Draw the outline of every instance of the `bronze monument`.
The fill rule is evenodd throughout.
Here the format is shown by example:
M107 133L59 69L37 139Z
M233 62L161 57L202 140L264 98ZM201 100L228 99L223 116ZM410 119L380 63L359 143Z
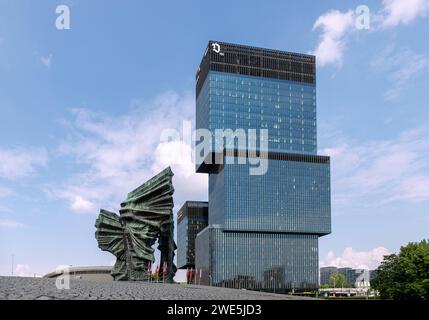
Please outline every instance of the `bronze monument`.
M108 251L115 255L117 260L111 272L114 280L134 281L149 280L151 276L151 267L154 261L154 251L153 246L157 240L161 255L159 272L155 277L163 281L172 282L177 269L173 262L176 246L173 236L173 196L174 190L172 182L173 173L170 166L127 195L127 199L122 203L118 214L101 209L100 214L95 224L97 230L95 234L100 250Z

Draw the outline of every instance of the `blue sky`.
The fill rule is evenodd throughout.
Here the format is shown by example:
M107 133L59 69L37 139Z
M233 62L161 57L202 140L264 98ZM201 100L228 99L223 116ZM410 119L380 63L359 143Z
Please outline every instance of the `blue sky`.
M15 275L45 274L60 265L105 265L114 262L113 256L98 249L94 236L94 223L100 208L115 209L126 193L165 166L172 165L175 172L176 210L187 199L207 199L207 177L193 173L193 165L187 155L189 145L182 143L160 143L162 129L174 128L181 130L183 121L194 119L194 76L209 39L293 51L317 54L318 130L319 153L332 155L332 234L320 240L320 265L328 264L375 267L383 254L397 251L401 245L428 237L429 215L429 42L429 0L341 1L136 1L60 1L0 0L0 275L11 274L11 254L15 255ZM71 30L57 30L55 9L60 3L70 6ZM370 30L355 29L357 5L368 5L371 15Z

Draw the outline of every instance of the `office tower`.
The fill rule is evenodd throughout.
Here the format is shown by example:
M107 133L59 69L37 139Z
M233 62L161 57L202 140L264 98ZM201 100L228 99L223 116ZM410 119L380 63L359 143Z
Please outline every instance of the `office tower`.
M211 152L200 153L199 147L207 137L196 142L197 156L204 160L197 160L196 172L209 174L209 226L199 233L196 240L196 267L203 270L201 283L211 285L281 292L288 292L292 290L310 290L318 287L318 237L331 233L330 194L330 157L317 155L316 92L315 56L209 41L196 76L196 128L208 130L211 134ZM226 140L215 132L229 129L236 133L243 129L249 137L244 146L238 139ZM250 132L256 128L256 152L250 152ZM253 175L252 170L258 162L266 168Z
M208 225L208 202L194 201L186 201L177 214L177 265L179 269L195 268L195 241L196 235Z

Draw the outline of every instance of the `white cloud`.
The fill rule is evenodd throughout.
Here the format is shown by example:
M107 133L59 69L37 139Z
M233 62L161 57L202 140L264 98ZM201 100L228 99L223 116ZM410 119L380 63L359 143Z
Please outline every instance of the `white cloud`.
M429 182L429 128L423 127L403 132L396 139L373 141L361 144L342 138L335 142L335 146L323 149L322 153L331 155L333 205L337 208L357 203L368 206L377 206L389 203L394 201L425 202L429 201L428 180Z
M372 63L372 67L376 70L384 72L388 74L388 79L391 84L391 88L385 92L385 99L391 101L399 97L403 91L407 88L407 83L422 74L429 69L429 58L425 55L416 53L408 48L397 48L393 46L390 46L378 55L378 56Z
M381 27L386 28L394 27L400 24L404 24L406 25L412 22L418 17L426 17L429 11L429 0L383 0L383 8L381 11Z
M355 30L355 22L358 15L352 10L342 12L338 10L331 10L318 17L313 26L313 31L320 29L321 31L318 44L311 54L316 55L319 66L333 64L341 67L346 49L346 45L348 37L351 31ZM370 30L377 31L388 28L394 27L401 24L407 25L419 17L426 17L429 12L429 0L383 0L382 8L370 16Z
M34 172L36 166L45 166L47 163L47 153L45 149L33 149L16 148L12 149L0 149L0 178L14 179L30 175Z
M45 66L48 68L50 68L52 63L53 54L51 53L46 56L41 56L40 58L40 62Z
M357 251L351 247L345 248L341 256L336 256L332 250L327 253L320 263L320 267L334 266L337 267L348 267L358 269L368 269L372 270L377 268L383 260L384 256L389 254L389 251L385 248L380 246L368 251Z
M10 229L21 228L25 227L25 225L21 223L11 220L0 219L0 228L5 228Z
M190 145L180 141L175 141L171 142L165 142L158 145L155 151L155 159L154 164L152 167L152 172L158 172L170 165L175 173L174 181L175 189L179 192L179 196L183 199L192 200L205 199L208 185L208 175L195 173L195 166L192 155L192 149Z
M341 12L337 10L333 10L324 14L317 19L313 26L313 31L319 29L322 31L319 42L316 48L312 53L312 54L316 55L318 64L322 66L329 64L334 64L341 66L343 62L343 57L346 46L346 35L354 25L354 15L353 11Z
M20 277L32 277L35 276L30 273L30 269L29 265L25 264L17 264L14 271L14 275Z
M72 265L68 265L63 264L56 266L55 271L58 272L70 270L71 266Z
M0 198L6 198L12 196L16 195L15 194L14 190L10 189L11 188L1 187L0 185ZM12 213L12 211L9 207L5 206L0 203L0 213L8 213L6 214Z
M175 129L181 132L183 121L191 121L194 117L194 96L190 93L180 95L173 92L168 92L147 103L135 100L131 111L115 117L92 112L86 109L77 109L73 111L74 119L71 124L73 132L69 139L61 145L60 150L62 154L69 157L84 169L72 176L66 184L48 186L48 192L57 197L65 199L69 202L70 208L76 212L93 212L95 215L100 207L108 209L117 209L120 202L126 199L126 193L135 188L170 164L175 175L173 181L175 188L175 199L176 205L186 199L199 199L207 197L207 179L206 175L195 173L192 158L189 153L191 147L183 142L160 142L161 132L165 129Z
M9 188L3 187L0 186L0 198L4 197L8 197L13 195L15 194L13 190Z
M412 175L409 177L405 177L397 187L396 190L396 194L390 196L386 201L409 201L407 200L416 201L429 201L429 175Z
M88 213L93 212L95 211L95 207L94 204L86 199L85 199L80 196L75 196L71 203L71 207L74 211L79 212L84 212Z
M0 205L0 213L4 213L8 214L13 213L13 210L6 206Z

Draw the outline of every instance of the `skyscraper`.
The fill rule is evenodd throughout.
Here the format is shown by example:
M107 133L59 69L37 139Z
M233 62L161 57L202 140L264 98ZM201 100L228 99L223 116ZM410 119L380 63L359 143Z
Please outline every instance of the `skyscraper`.
M177 266L179 269L188 268L195 268L195 239L197 234L207 226L208 222L208 203L199 201L186 201L177 214L177 245L178 249L177 254Z
M196 172L209 174L209 226L199 233L196 240L196 267L203 270L201 282L207 284L281 292L318 287L318 237L331 233L330 200L330 157L317 155L316 92L315 56L209 41L196 77L196 129L209 131L211 135L211 150L201 155L198 147L207 137L197 141L197 165ZM229 142L215 132L229 130L237 133L240 129L248 134L256 128L257 153L249 152L250 138L242 145L236 135ZM251 174L257 159L265 161L266 168L258 174Z

